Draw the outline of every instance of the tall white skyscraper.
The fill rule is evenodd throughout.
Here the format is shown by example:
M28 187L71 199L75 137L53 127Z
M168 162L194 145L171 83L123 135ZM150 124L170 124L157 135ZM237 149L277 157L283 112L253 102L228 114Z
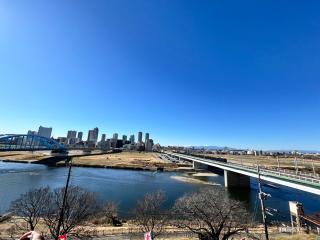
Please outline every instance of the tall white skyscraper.
M93 143L96 144L98 139L98 134L99 130L97 127L92 130L89 130L88 135L88 141L89 143Z
M44 137L49 138L51 137L52 129L51 127L47 128L47 127L40 126L38 131L38 135Z

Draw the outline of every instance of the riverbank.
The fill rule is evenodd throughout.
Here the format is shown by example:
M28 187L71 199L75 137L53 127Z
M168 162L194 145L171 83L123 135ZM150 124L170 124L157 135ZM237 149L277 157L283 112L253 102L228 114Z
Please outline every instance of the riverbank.
M108 239L139 239L143 238L144 233L140 230L138 226L128 221L117 227L107 224L95 224L88 222L83 225L76 228L69 236L76 235L81 236L84 238L101 240ZM0 239L17 239L27 231L20 228L18 226L22 227L23 221L14 217L11 220L0 223ZM163 233L156 239L162 240L166 239L185 240L194 240L198 239L196 235L186 230L177 228L169 225L165 227ZM281 233L277 227L270 226L269 231L270 239L275 240L296 240L300 239L311 240L316 240L317 236L313 234L309 234L301 233L297 234L285 233ZM250 234L262 239L264 233L264 229L262 224L249 228ZM41 221L37 226L35 230L45 236L49 236L50 235L45 225ZM238 240L245 238L246 239L254 239L246 236L246 232L239 232L241 234L235 235L233 239Z
M174 163L168 160L161 158L161 155L157 153L147 152L122 152L118 153L101 153L93 155L79 156L79 155L72 157L72 162L73 166L80 167L99 168L122 169L132 170L151 171L175 171L180 172L193 171L191 164L187 163ZM40 163L43 159L48 158L48 154L45 154L36 152L33 154L29 152L23 152L19 153L9 153L5 154L5 153L0 154L0 161L6 162L25 163ZM54 165L60 167L65 166L65 161L59 161Z
M73 165L77 166L88 167L96 167L111 168L120 169L141 170L158 171L156 170L165 171L175 171L179 169L179 167L187 167L187 164L173 163L170 161L161 158L161 155L157 153L145 152L122 152L118 153L112 153L100 155L90 156L77 157L73 157L72 160ZM58 165L63 163L59 162Z

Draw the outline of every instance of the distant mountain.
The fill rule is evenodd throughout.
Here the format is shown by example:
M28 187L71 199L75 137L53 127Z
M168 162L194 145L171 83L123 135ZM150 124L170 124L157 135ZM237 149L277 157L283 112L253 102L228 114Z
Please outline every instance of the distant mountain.
M246 150L248 149L234 148L229 147L213 146L187 146L190 148L201 149L210 150L208 151L217 150ZM320 152L319 150L292 150L288 149L284 150L282 149L278 149L280 150L263 150L261 151L268 152L287 152L285 153L296 151L300 153L301 153L308 154L306 153L313 154L319 154ZM257 150L261 150L259 149L254 149Z
M189 148L201 149L210 150L227 150L225 149L229 150L233 150L237 148L224 147L218 146L189 146Z

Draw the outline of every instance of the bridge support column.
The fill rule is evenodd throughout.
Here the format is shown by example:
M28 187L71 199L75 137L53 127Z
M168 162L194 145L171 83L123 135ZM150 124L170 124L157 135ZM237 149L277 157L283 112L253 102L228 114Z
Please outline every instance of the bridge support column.
M208 170L208 165L207 165L200 163L199 163L195 161L193 161L193 169L199 169Z
M225 187L234 188L250 188L250 178L251 177L240 174L224 170L224 179Z

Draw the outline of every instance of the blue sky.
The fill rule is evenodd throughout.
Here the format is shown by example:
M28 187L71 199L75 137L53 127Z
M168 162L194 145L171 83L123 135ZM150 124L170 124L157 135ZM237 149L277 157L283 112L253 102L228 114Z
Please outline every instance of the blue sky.
M154 139L162 144L197 145L212 145L268 149L320 149L320 1L214 1L160 0L156 1L142 0L86 0L24 1L1 0L0 5L0 88L1 92L0 119L0 133L21 133L31 129L37 129L39 125L52 126L54 136L63 136L70 129L86 131L97 126L109 136L115 132L128 134L148 131Z

